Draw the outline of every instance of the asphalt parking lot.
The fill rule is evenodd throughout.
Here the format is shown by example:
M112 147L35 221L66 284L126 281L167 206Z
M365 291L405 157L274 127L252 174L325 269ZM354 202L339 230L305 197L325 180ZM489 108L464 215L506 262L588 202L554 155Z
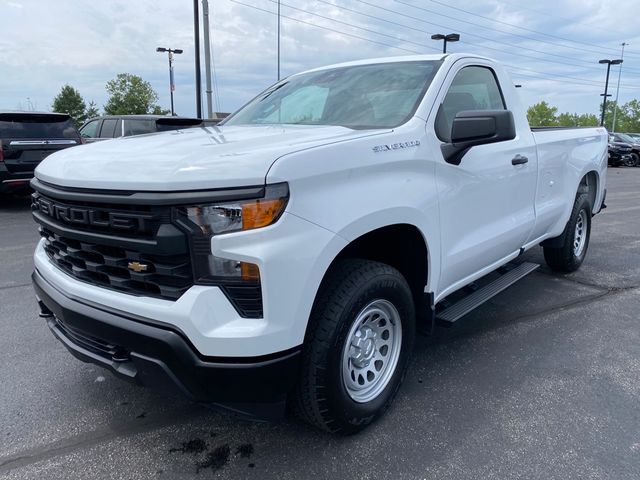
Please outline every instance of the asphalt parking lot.
M99 368L76 361L53 337L38 314L29 278L37 232L30 216L28 197L0 197L0 416L0 479L148 479L218 478L297 479L639 479L640 469L640 169L609 169L607 209L594 218L589 254L580 271L561 277L543 267L449 328L439 328L433 338L419 337L412 367L393 407L381 421L359 435L344 438L321 434L289 418L279 423L252 423L178 399L159 396L152 391L124 383ZM525 260L545 264L538 247L525 255Z

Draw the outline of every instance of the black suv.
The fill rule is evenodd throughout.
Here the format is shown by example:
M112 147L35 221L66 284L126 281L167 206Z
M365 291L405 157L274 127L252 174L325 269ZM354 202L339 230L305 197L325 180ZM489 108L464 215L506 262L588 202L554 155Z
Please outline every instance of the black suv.
M203 120L196 118L176 117L153 115L119 115L115 116L106 116L94 118L87 121L80 129L80 133L84 143L91 143L96 141L110 139L125 136L129 136L195 127L203 124Z
M611 134L609 135L608 154L608 166L621 166L626 165L632 161L631 158L632 149L631 145L625 142L616 142Z
M630 135L623 133L610 133L610 138L613 142L618 143L625 143L629 145L632 150L630 154L629 153L630 157L625 163L626 166L638 166L640 163L640 140L635 138Z
M0 111L0 192L8 192L27 188L29 180L33 177L35 167L46 157L56 151L81 144L81 138L69 115L56 113L18 112L6 111Z

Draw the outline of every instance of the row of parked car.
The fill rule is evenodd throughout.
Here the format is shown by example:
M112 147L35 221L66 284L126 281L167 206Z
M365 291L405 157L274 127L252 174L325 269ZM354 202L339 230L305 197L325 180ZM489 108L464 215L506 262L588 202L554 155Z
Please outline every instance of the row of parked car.
M610 133L609 138L609 157L608 164L611 166L624 166L633 167L640 166L640 134L634 133Z
M221 120L204 120L196 118L159 116L155 115L136 115L106 116L90 119L81 127L77 129L69 115L56 113L9 111L0 111L0 193L25 189L33 175L34 169L43 158L59 150L87 143L121 137L203 126L213 126Z
M90 119L77 130L68 114L50 113L0 111L0 193L25 188L33 175L34 169L40 161L53 152L81 144L122 137L202 126L212 126L218 123L220 119L206 120L195 118L150 115L134 115L106 116ZM632 133L611 133L609 137L609 166L640 166L640 134Z

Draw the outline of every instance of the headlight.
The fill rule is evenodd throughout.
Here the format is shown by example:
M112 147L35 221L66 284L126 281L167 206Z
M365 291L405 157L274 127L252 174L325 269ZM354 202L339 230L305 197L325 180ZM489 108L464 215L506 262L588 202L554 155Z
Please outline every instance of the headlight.
M245 200L237 202L183 207L179 208L178 213L200 229L203 235L215 235L244 230L248 230L267 226L276 222L284 211L288 200L288 188L286 183L266 186L264 198Z
M262 305L259 268L255 264L217 257L211 254L211 238L217 235L265 227L274 223L281 217L287 205L289 196L287 183L266 185L263 197L236 201L176 207L174 211L175 220L181 227L189 232L195 283L220 286L243 316L256 317L262 316Z

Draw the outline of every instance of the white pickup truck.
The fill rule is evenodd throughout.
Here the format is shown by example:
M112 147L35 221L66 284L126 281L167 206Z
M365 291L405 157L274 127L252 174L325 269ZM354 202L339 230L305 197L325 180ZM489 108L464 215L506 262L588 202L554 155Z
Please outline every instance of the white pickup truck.
M36 169L32 210L42 236L35 253L34 284L42 315L55 336L80 360L96 363L129 380L167 390L178 390L196 401L218 403L243 411L267 411L288 401L305 420L333 432L354 432L371 423L389 407L402 382L417 330L430 331L437 320L451 323L538 266L513 260L529 249L542 244L546 261L554 271L569 272L579 268L587 251L592 217L604 206L608 135L604 128L531 130L509 75L495 61L474 55L450 54L365 60L321 68L290 76L263 92L218 126L124 138L65 150L48 157Z

